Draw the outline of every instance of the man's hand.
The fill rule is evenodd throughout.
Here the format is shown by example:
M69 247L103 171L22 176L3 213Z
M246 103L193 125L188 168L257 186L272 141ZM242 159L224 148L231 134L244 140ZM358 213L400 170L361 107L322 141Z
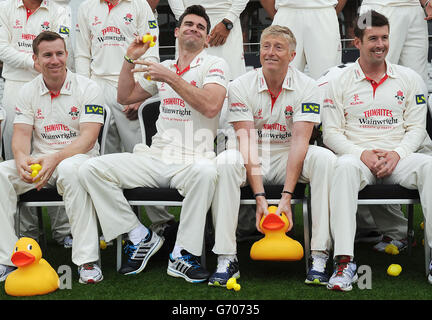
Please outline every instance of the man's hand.
M136 60L134 65L142 65L145 67L139 68L135 68L131 71L134 73L140 72L144 72L144 77L148 79L149 80L156 81L165 82L169 83L169 78L174 76L175 78L176 74L165 67L161 64L153 61L140 60Z
M34 160L32 163L38 163L41 165L42 169L40 170L38 175L34 177L32 182L36 182L35 187L38 191L44 187L48 182L59 162L59 161L56 154L55 153L53 154L49 154Z
M260 223L263 216L268 214L268 204L266 198L262 196L258 196L256 199L256 227L259 232L263 233L263 232L260 227Z
M394 170L400 159L400 157L398 153L394 151L389 151L378 149L374 150L373 150L379 158L375 165L377 169L376 176L380 179L388 176L391 175Z
M135 38L129 46L127 50L126 54L130 59L134 60L138 59L143 55L144 55L149 48L150 46L150 41L149 41L145 43L142 42L142 36L136 36ZM156 42L156 35L154 41Z
M15 159L16 167L19 175L21 179L22 180L27 183L33 183L33 179L31 176L32 169L31 171L30 165L36 162L33 162L31 157L29 156L25 156L27 157L19 157Z
M378 162L379 158L377 154L377 153L372 150L366 150L362 152L360 159L370 170L375 176L376 174L379 169L379 167L376 167L376 163Z
M127 118L128 119L132 121L138 119L138 110L142 103L140 102L137 103L124 106L123 112Z
M425 11L427 16L423 19L426 20L432 20L432 3L429 2L427 6L425 7Z
M210 47L216 46L220 46L224 44L225 44L227 38L231 30L227 30L225 26L222 22L220 22L214 27L210 34L209 43Z
M290 231L292 229L293 225L292 215L291 204L291 195L285 194L285 192L282 196L277 209L276 213L277 215L281 215L283 213L285 214L289 222L289 226L287 230L288 231Z

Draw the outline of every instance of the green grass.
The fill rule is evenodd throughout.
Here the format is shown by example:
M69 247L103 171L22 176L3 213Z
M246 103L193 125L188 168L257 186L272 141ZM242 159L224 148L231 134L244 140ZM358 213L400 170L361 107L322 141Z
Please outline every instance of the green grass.
M115 245L101 251L104 280L96 285L79 285L76 267L71 262L70 251L59 246L49 239L48 250L43 256L56 270L61 265L71 265L73 278L71 290L65 289L43 296L20 298L8 296L4 291L4 284L0 285L0 300L116 300L324 300L424 300L432 298L432 287L426 280L424 269L423 232L419 226L422 219L420 208L416 205L415 218L415 236L417 244L413 249L411 257L405 252L395 256L374 252L371 244L356 244L356 260L358 265L369 265L372 269L372 290L360 289L355 285L353 291L347 293L333 292L323 287L308 286L303 283L305 276L305 265L304 260L296 262L274 262L254 261L249 258L249 251L253 242L242 242L238 244L241 277L238 281L243 288L238 292L221 288L210 287L206 284L190 284L181 279L171 277L166 274L168 247L160 251L152 258L144 271L138 275L122 276L115 271ZM386 269L392 263L399 263L403 269L401 275L397 277L387 276ZM302 219L297 209L295 233L294 238L302 242ZM215 256L207 251L207 266L211 272L215 267ZM45 223L48 229L49 219Z

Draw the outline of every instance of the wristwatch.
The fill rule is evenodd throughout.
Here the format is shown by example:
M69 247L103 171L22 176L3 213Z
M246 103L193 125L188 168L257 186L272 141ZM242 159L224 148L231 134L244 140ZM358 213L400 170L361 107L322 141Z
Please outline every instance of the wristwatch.
M231 30L233 27L233 23L230 21L226 19L223 19L221 22L224 24L227 30Z

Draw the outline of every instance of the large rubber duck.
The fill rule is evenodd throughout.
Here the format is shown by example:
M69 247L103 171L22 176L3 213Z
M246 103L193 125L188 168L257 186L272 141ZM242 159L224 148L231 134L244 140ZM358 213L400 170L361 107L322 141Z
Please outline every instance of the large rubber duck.
M45 259L42 258L42 253L40 247L36 241L30 238L24 237L18 240L11 258L12 263L18 268L9 274L5 282L5 291L8 295L15 296L29 296L46 294L54 291L59 288L59 278L56 272Z
M278 215L276 214L277 206L271 206L268 208L269 214L263 217L260 222L260 226L264 233L265 237L257 241L251 246L250 257L254 260L292 261L296 261L302 259L304 253L302 245L298 241L294 240L286 235L289 226L289 222L285 214Z

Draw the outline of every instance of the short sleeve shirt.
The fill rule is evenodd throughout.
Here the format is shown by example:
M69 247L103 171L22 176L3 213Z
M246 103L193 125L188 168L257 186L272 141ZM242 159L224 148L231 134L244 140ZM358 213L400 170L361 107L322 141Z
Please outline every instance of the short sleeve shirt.
M228 96L228 122L253 121L257 131L259 147L261 150L266 149L272 152L285 151L289 149L291 141L293 123L297 121L304 121L316 123L320 123L320 115L322 95L321 91L314 80L292 67L289 67L280 93L273 93L269 92L263 72L261 68L253 70L236 79L230 84Z
M156 124L157 132L153 138L151 149L155 152L159 153L163 152L165 157L187 159L198 156L210 157L214 157L214 140L217 130L219 117L208 118L193 108L175 91L166 83L162 82L149 81L140 76L139 83L143 89L153 95L159 94L160 100L160 114ZM187 69L178 72L174 60L165 60L161 64L173 72L181 73L181 77L189 83L199 88L203 88L207 84L217 84L226 88L228 84L228 80L226 76L228 68L226 62L221 58L207 54L205 50L197 55Z
M54 98L47 88L41 75L24 85L19 95L16 107L15 106L16 113L14 124L24 124L33 125L33 155L48 154L57 152L73 142L80 134L80 124L88 122L104 123L103 97L101 91L94 81L68 71L67 76L59 95ZM99 144L97 143L87 154L91 156L99 155Z

